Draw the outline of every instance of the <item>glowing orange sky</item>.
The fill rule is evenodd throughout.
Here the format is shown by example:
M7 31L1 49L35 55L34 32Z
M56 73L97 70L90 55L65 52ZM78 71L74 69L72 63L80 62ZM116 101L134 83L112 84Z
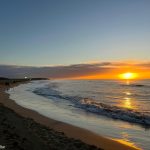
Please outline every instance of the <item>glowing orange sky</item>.
M52 79L120 79L119 75L125 73L133 73L137 74L137 78L134 79L150 79L150 62L130 62L132 61L113 62L109 61L111 62L104 62L88 63L74 64L70 65L48 66L42 66L38 67L32 66L26 66L0 65L1 75L5 77L10 77L21 78L26 76L29 77L44 77Z
M87 76L83 76L75 78L73 79L122 79L124 78L120 78L119 75L127 72L125 71L119 72L117 71L113 71L109 73L98 74ZM146 71L144 72L136 72L137 75L138 76L132 79L150 79L150 72Z
M119 65L119 67L116 67L116 65L113 69L112 65L110 70L106 72L102 72L91 75L81 76L76 78L76 79L123 79L123 77L121 78L120 75L121 74L128 73L132 73L136 76L132 78L135 79L150 79L150 69L147 69L149 68L142 66L144 65L137 65L133 63L134 64L130 63L127 65Z

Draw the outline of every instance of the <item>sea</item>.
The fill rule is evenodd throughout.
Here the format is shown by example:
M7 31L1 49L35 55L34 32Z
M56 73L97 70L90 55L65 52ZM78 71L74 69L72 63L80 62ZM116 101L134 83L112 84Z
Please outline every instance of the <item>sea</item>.
M40 81L32 81L26 84L22 84L16 87L9 89L10 98L23 107L28 108L37 112L47 117L57 120L89 130L95 133L112 139L131 146L146 150L150 150L150 80L42 80Z

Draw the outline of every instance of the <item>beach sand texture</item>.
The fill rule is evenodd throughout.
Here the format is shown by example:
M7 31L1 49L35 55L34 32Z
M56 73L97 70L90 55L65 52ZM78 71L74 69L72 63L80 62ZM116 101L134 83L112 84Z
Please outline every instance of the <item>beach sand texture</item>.
M38 149L36 150L53 149L87 149L93 150L91 149L96 149L100 148L106 150L135 150L136 148L127 145L121 144L121 143L108 138L103 137L89 131L88 130L77 127L58 121L45 117L36 112L22 107L16 104L13 100L9 99L9 96L5 91L8 87L4 85L0 85L0 104L1 102L0 109L1 116L2 116L0 120L0 132L1 136L0 141L6 143L4 144L9 144L10 141L10 146L14 146L13 150L14 149L18 147L19 147L23 149ZM17 86L17 84L13 84L13 86ZM82 143L85 142L86 144Z

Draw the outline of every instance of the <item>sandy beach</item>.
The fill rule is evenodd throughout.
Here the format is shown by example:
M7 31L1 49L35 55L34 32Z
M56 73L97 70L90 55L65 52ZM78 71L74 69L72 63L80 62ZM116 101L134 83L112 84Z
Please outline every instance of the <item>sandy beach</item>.
M1 0L0 3L0 103L0 150L150 150L150 43L150 0L63 0Z
M103 137L84 129L77 127L58 121L45 117L36 112L22 107L16 104L13 100L9 99L9 95L4 91L8 88L4 85L0 85L0 112L2 117L0 119L0 132L1 136L0 141L0 145L4 145L10 149L13 147L13 149L39 149L75 149L88 149L92 150L93 149L116 150L135 150L136 148L126 145L108 138ZM13 84L12 86L17 86L17 84Z

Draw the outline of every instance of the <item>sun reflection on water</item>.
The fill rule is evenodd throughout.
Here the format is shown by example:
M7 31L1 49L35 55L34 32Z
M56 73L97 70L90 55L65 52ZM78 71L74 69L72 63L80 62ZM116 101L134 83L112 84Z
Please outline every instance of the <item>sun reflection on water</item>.
M116 141L123 144L128 146L131 147L132 147L138 150L142 150L142 149L138 147L133 143L131 141L127 141L124 139L113 139Z
M120 101L119 107L120 106L127 109L135 109L135 102L132 96L132 93L128 90L123 92L124 95Z
M124 102L124 107L130 109L134 108L133 107L131 102L131 98L127 97L123 98L125 99Z
M121 132L121 137L122 135L121 139L115 139L115 141L117 141L121 143L129 146L134 148L138 150L141 150L141 148L137 147L134 142L132 142L129 140L130 138L129 134L126 132Z
M124 92L127 96L131 95L131 92L127 91L125 92Z
M130 85L130 80L126 80L126 85Z
M120 106L124 108L130 109L134 109L135 108L133 104L133 100L130 96L132 95L131 92L124 92L125 94L124 98L120 101Z

